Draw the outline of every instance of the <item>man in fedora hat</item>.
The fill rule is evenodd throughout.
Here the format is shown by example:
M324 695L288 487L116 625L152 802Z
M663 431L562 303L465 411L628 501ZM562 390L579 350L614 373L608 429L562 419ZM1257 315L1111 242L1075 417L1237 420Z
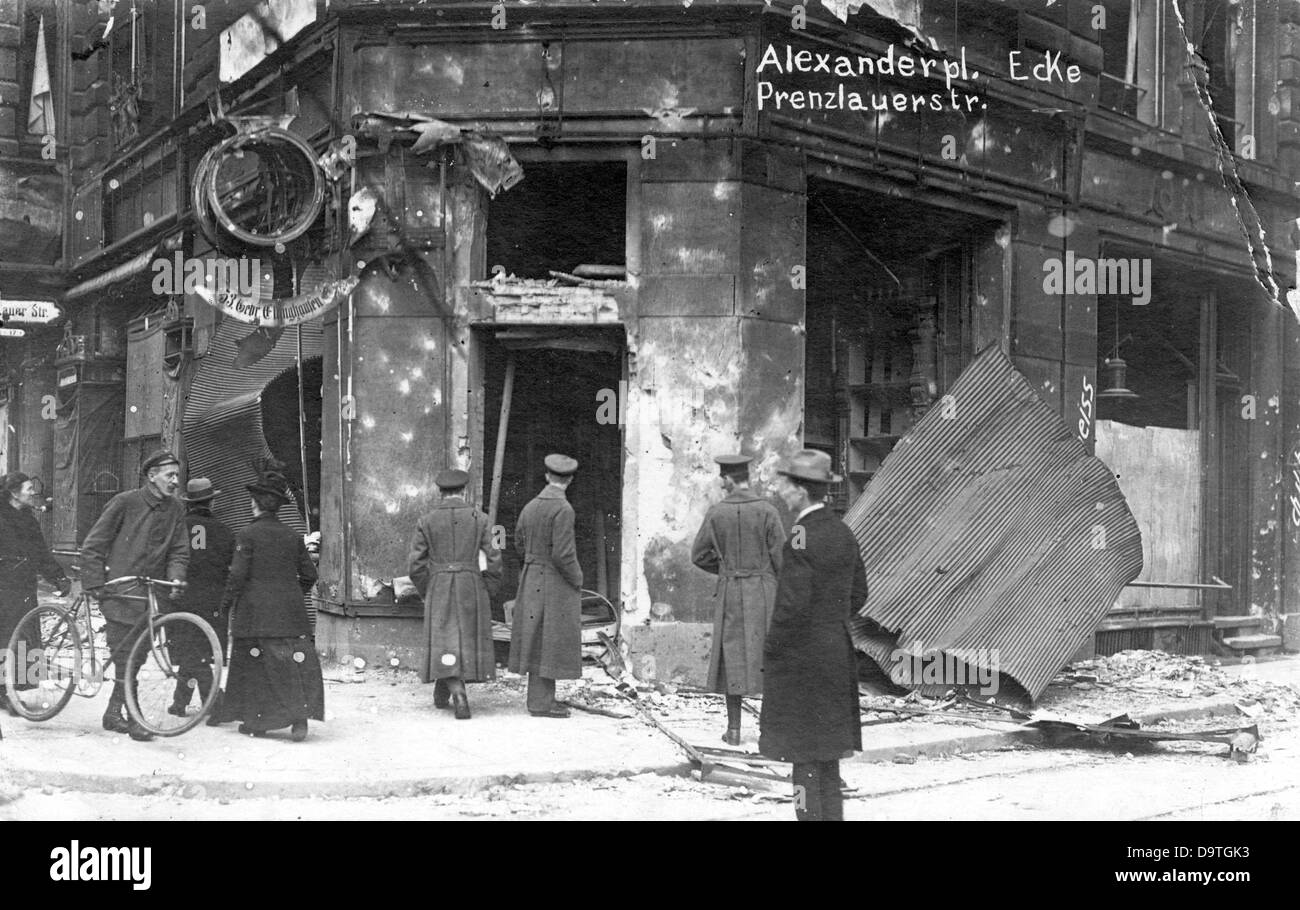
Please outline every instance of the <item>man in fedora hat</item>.
M848 619L867 601L865 569L858 544L845 524L823 504L828 486L843 479L832 473L828 454L805 448L780 469L779 497L796 516L789 541L785 542L774 610L764 655L764 693L760 721L760 751L767 756L792 763L797 817L801 820L843 820L839 760L861 749L856 655L849 633Z
M162 451L153 454L142 467L145 484L139 489L120 493L112 498L83 541L81 551L83 588L93 588L116 576L136 575L185 582L190 554L182 503L175 497L180 473L180 462L172 452ZM137 723L124 717L126 675L137 673L140 667L126 667L129 651L149 610L145 602L109 596L101 600L101 609L107 621L105 632L117 676L102 723L105 730L129 733L132 739L147 740L153 737ZM147 593L138 585L114 593L141 595ZM182 590L174 587L170 594L171 600L179 600Z
M568 718L570 711L555 700L556 680L581 678L581 588L584 577L576 555L574 511L565 494L579 463L572 458L554 453L544 459L547 486L523 508L516 527L515 548L524 560L513 615L509 668L516 673L528 673L527 709L535 717Z
M470 476L462 470L444 470L434 478L441 497L432 510L419 520L410 548L409 576L425 601L425 636L427 654L422 676L424 682L435 681L434 705L442 709L452 702L457 720L471 717L464 683L490 680L496 676L489 585L500 585L502 562L500 551L492 544L492 531L486 516L468 504L463 495ZM479 554L486 558L486 570L480 571Z
M196 478L189 481L185 493L179 497L186 505L185 521L190 550L186 592L175 604L176 609L196 614L209 622L216 632L224 655L227 641L228 615L223 608L223 599L235 546L233 533L225 524L214 516L211 509L213 499L220 493L209 478ZM172 653L180 667L170 713L184 718L196 687L202 700L206 699L213 683L211 647L206 638L190 640L191 634L197 631L187 626L180 627L182 641L176 642ZM219 706L215 706L206 723L213 726L219 723Z
M707 688L726 695L728 722L723 742L739 746L741 738L742 697L763 694L762 655L776 593L776 580L785 536L776 507L749 489L749 456L732 454L717 456L725 498L709 509L692 547L692 562L701 569L719 576L714 595L714 620Z

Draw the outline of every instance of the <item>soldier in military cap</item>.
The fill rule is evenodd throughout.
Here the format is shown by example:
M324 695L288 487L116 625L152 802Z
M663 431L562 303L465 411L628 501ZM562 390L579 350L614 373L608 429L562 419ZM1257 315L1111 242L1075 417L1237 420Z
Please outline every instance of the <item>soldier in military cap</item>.
M146 483L139 489L114 495L82 543L82 587L93 588L116 576L136 575L185 582L189 559L189 544L183 506L175 496L179 480L180 464L173 452L161 451L151 456L141 469ZM117 677L102 724L107 731L129 733L132 739L147 740L153 737L135 721L124 717L126 673L136 673L140 667L126 668L130 648L137 634L133 629L147 615L147 605L143 601L106 597L100 606L107 621L105 631ZM138 585L115 593L126 595L144 595L144 589ZM171 589L171 600L179 600L183 593L181 588Z
M410 579L424 597L427 654L422 674L423 682L435 681L434 707L445 708L451 701L457 719L469 719L471 715L464 683L486 681L495 677L495 660L491 626L490 587L499 587L502 571L502 557L492 540L492 531L486 516L468 504L463 495L470 476L462 470L444 470L434 478L441 497L432 510L419 520L410 546L409 569ZM479 554L486 559L486 568L480 570Z
M522 510L516 527L515 545L524 560L514 609L509 667L515 673L528 673L527 708L533 716L560 718L569 717L569 709L555 700L556 680L581 678L581 589L584 577L576 555L574 510L566 498L566 492L579 463L563 454L549 454L544 461L547 486Z
M739 746L741 739L742 697L762 695L763 650L776 592L776 578L781 566L781 552L785 537L777 508L749 489L749 456L738 454L717 455L725 498L709 509L692 547L692 562L701 569L718 576L714 597L714 622L707 688L726 695L728 722L723 742Z

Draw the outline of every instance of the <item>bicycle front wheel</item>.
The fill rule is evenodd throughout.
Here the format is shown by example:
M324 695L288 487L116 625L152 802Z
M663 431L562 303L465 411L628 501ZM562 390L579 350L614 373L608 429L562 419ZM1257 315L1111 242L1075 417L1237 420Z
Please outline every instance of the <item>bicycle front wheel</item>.
M4 680L10 705L20 716L33 721L49 720L60 712L72 697L81 677L82 651L81 638L71 614L54 606L40 606L23 615L10 638L4 658Z
M188 731L203 721L211 711L219 694L223 656L219 640L211 625L196 614L181 612L157 616L152 623L152 635L148 625L132 647L127 666L137 670L126 673L126 705L131 717L149 732L159 736L175 736ZM199 703L198 710L192 713L188 706L197 693Z

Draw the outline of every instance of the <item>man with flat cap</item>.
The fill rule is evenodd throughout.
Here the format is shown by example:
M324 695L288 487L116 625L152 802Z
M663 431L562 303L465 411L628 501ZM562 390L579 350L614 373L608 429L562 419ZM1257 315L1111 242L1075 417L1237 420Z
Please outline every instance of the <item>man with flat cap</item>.
M453 704L456 719L469 719L471 715L464 683L486 681L496 677L489 586L500 586L503 558L492 542L492 531L486 516L468 504L463 495L470 476L462 470L444 470L435 477L441 499L419 521L410 546L409 576L424 598L426 658L422 673L423 682L435 681L434 705L441 709ZM486 558L486 568L480 571L479 554Z
M82 542L82 587L93 588L114 577L136 575L185 582L190 553L183 504L175 498L181 464L174 454L164 451L153 454L142 467L145 484L140 488L115 495ZM129 650L148 611L147 602L109 596L101 600L101 609L107 621L105 632L116 677L102 725L106 731L127 733L135 740L147 740L153 737L137 723L124 717L126 675L137 673L140 666L126 668ZM146 596L142 585L133 585L113 593ZM170 598L179 601L181 588L172 588Z
M223 598L235 549L233 532L211 512L212 501L219 492L208 477L189 480L185 493L180 498L186 506L185 522L189 548L189 562L184 596L173 604L176 610L194 613L206 620L216 632L224 655L226 649L229 615L223 608ZM209 642L191 626L183 624L175 631L172 655L180 666L170 714L184 718L196 688L204 701L214 683ZM215 705L206 722L210 727L220 724L220 705Z
M861 748L856 654L849 633L849 620L867 599L865 569L858 544L846 525L823 504L828 486L843 479L831 473L830 455L808 448L797 453L780 470L779 497L796 516L789 540L784 545L776 599L764 655L764 693L760 721L760 751L768 757L793 763L796 817L800 820L844 820L838 761Z
M785 536L776 507L749 489L749 456L736 454L717 456L725 498L709 509L692 547L692 561L697 567L718 577L714 595L714 622L707 688L726 695L728 722L723 741L730 745L741 744L742 697L763 694L763 649L773 608Z
M523 561L513 615L509 669L516 673L528 673L527 709L532 716L561 718L569 716L569 709L555 701L556 680L581 678L581 588L584 577L576 556L574 511L566 497L566 490L579 465L572 457L553 453L544 459L547 486L522 510L516 527L515 546Z

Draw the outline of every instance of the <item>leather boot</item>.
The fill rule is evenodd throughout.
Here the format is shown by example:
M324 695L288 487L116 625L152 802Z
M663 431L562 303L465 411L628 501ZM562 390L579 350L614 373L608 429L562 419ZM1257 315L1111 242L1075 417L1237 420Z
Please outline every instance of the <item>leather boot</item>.
M440 709L445 709L449 707L450 699L450 689L446 679L439 678L435 681L434 690L434 707Z
M722 738L723 742L731 746L739 746L741 743L741 731L739 727L729 727Z
M214 727L223 724L221 716L223 709L223 692L219 690L215 698L210 712L205 722L206 725Z
M124 715L125 699L125 693L124 684L120 682L115 682L110 694L109 702L105 713L102 719L102 725L105 730L118 733L128 733L130 729L130 724Z
M190 680L183 676L178 676L172 704L168 709L168 713L174 716L183 717L187 716L187 707L192 698L192 690L189 685Z
M471 714L466 693L462 690L453 694L452 699L456 719L471 719Z

